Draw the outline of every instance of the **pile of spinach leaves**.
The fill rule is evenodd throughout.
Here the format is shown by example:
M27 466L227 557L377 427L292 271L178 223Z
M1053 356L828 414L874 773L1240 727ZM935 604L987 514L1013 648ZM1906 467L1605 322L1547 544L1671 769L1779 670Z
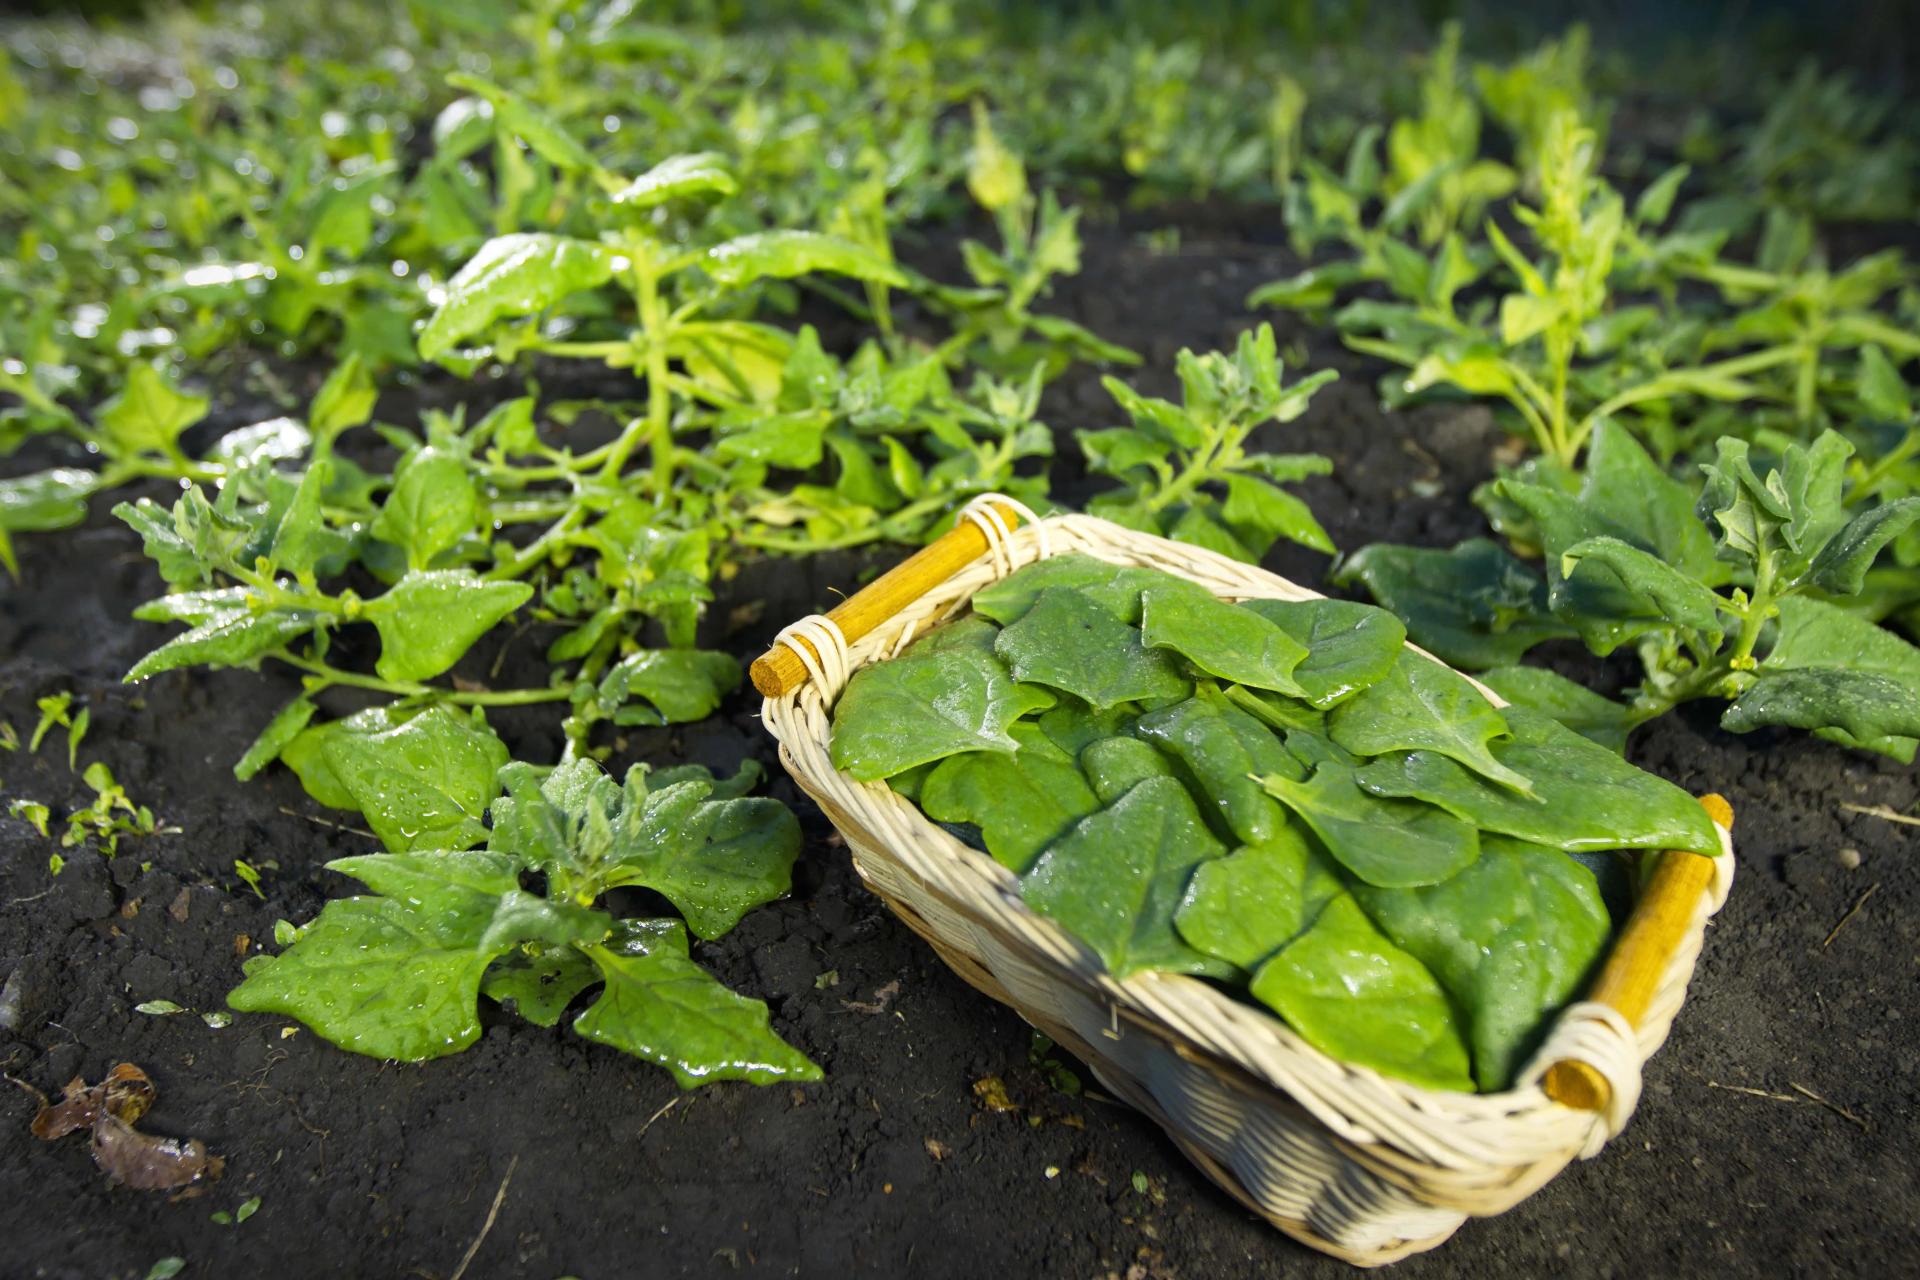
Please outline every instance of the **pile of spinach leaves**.
M1024 901L1090 946L1116 977L1149 970L1198 976L1270 1008L1311 1043L1338 1058L1434 1088L1501 1090L1524 1064L1552 1013L1572 998L1608 943L1627 868L1619 851L1670 849L1717 854L1719 833L1690 795L1534 710L1495 706L1465 678L1407 647L1404 627L1385 609L1341 600L1228 602L1167 573L1064 554L1029 566L974 596L972 612L925 635L899 657L858 671L835 708L831 759L854 779L885 780L933 819L1016 874Z

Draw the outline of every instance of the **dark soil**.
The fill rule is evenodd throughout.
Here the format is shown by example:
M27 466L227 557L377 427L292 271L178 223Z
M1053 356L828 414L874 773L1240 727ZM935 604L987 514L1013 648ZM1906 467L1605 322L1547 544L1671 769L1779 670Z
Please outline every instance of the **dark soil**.
M161 1093L149 1129L203 1138L228 1160L225 1179L193 1200L108 1187L78 1138L44 1145L28 1137L29 1094L0 1089L0 1275L139 1278L162 1256L185 1257L188 1276L451 1276L500 1204L466 1274L477 1277L730 1275L1246 1277L1344 1272L1256 1219L1201 1177L1148 1121L1094 1094L1060 1092L1019 1017L970 990L865 891L818 811L799 801L810 839L793 895L697 954L724 979L772 1004L777 1028L826 1067L826 1081L803 1089L721 1086L682 1096L666 1074L575 1038L498 1016L470 1052L420 1066L383 1064L341 1052L279 1018L240 1016L222 1030L203 1023L280 918L303 920L348 886L320 864L375 847L309 800L283 768L238 785L229 767L296 684L290 674L176 672L132 688L119 677L166 632L127 615L161 587L130 534L99 514L84 530L23 540L21 581L0 588L0 717L30 730L36 697L70 689L93 713L81 760L98 759L178 833L125 844L114 862L82 849L50 880L47 841L0 815L0 971L16 1031L0 1034L0 1070L46 1091L128 1059L148 1069ZM1671 1042L1651 1064L1639 1115L1602 1158L1572 1168L1523 1205L1398 1268L1400 1275L1620 1276L1911 1273L1920 1245L1913 1111L1920 1073L1915 981L1920 953L1920 885L1909 827L1842 810L1842 804L1916 809L1916 774L1795 735L1727 736L1704 707L1656 723L1636 741L1636 760L1690 788L1725 792L1737 810L1740 874ZM1480 527L1465 498L1504 440L1486 409L1438 407L1387 417L1376 408L1374 367L1301 320L1278 317L1281 345L1344 374L1272 447L1329 453L1338 470L1304 490L1340 546L1380 539L1446 544ZM1241 305L1250 287L1298 266L1263 216L1193 209L1089 228L1085 270L1054 306L1143 354L1147 390L1170 395L1175 351L1229 345L1253 319ZM859 560L749 568L713 612L766 602L729 643L743 655L858 580ZM709 723L631 738L611 762L775 760L746 695ZM58 745L0 756L0 792L71 806L85 793ZM1062 428L1111 424L1096 376L1081 373L1049 393L1049 419ZM542 716L495 719L521 758L550 759L559 744ZM1282 550L1270 567L1315 583L1325 559ZM1616 686L1624 672L1561 652L1564 670ZM973 1086L999 1076L1019 1110L986 1110ZM233 1227L208 1219L257 1195L258 1215ZM161 997L196 1011L160 1018L132 1008ZM1178 248L1149 248L1143 230L1178 225ZM1070 499L1087 491L1064 456L1057 489ZM259 897L233 871L237 858L263 871ZM233 394L224 426L246 421L256 406Z

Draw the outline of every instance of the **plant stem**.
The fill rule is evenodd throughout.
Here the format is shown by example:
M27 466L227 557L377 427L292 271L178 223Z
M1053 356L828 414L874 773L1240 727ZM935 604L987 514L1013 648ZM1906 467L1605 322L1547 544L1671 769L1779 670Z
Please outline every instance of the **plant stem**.
M468 706L496 706L525 705L565 700L570 696L568 688L558 687L496 691L462 691L445 689L420 683L389 681L339 669L323 662L303 658L281 648L271 655L298 669L320 677L333 684L382 692L405 698L431 698L444 702Z

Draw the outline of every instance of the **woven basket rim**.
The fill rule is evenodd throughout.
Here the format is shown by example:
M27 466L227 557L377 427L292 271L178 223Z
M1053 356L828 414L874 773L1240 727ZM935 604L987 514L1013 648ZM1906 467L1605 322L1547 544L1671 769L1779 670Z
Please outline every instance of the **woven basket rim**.
M1025 920L1026 932L1051 944L1043 948L1064 971L1063 955L1074 956L1074 978L1096 988L1104 1001L1153 1021L1182 1042L1297 1100L1338 1135L1365 1146L1403 1150L1418 1163L1457 1167L1516 1167L1588 1147L1598 1115L1568 1109L1546 1097L1533 1071L1517 1073L1513 1087L1493 1093L1430 1089L1334 1058L1309 1043L1275 1014L1188 975L1146 971L1118 979L1109 974L1090 947L1019 899L1017 875L984 853L960 842L884 782L859 782L826 763L824 773L877 812L905 825L923 846L938 850L975 888ZM1024 526L969 567L927 592L917 604L848 647L847 674L894 655L923 630L958 616L981 588L1038 559L1074 551L1113 563L1163 568L1215 589L1208 579L1263 586L1265 591L1215 590L1223 598L1323 599L1325 595L1210 550L1130 530L1095 517L1068 513ZM1194 1027L1231 1028L1239 1035L1264 1040L1281 1057L1314 1064L1366 1103L1355 1110L1300 1096L1297 1079L1274 1069L1274 1064L1192 1031ZM827 779L804 767L790 735L781 731L805 705L816 708L830 733L830 699L813 681L765 705L767 723L783 743L782 759L814 798ZM1525 1120L1537 1140L1523 1152L1511 1150L1511 1124ZM1491 1124L1508 1139L1487 1144L1468 1140L1470 1132ZM1731 872L1731 845L1724 833L1717 901ZM1440 1146L1420 1139L1438 1124L1451 1131L1454 1141ZM827 736L816 731L806 736L824 762ZM1643 1047L1643 1060L1666 1036L1663 1024ZM1192 1016L1168 1020L1162 1010L1186 1007ZM1498 705L1506 704L1477 680L1472 682ZM1438 663L1440 659L1409 642L1407 647ZM1691 970L1692 955L1675 959Z

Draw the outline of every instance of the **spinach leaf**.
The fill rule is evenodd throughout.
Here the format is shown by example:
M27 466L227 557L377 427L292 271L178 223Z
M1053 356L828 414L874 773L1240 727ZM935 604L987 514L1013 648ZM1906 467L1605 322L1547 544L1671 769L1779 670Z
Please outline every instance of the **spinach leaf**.
M1285 630L1308 651L1290 674L1309 702L1319 710L1329 709L1386 676L1402 651L1407 635L1405 626L1389 611L1355 602L1327 599L1305 601L1257 600L1242 601L1242 606Z
M1431 887L1389 890L1358 883L1352 890L1358 903L1392 942L1427 966L1464 1017L1476 1082L1487 1093L1505 1089L1545 1032L1550 1016L1576 995L1606 947L1612 929L1592 872L1560 853L1498 837L1486 837L1479 858L1454 877Z
M1023 901L1091 946L1116 978L1147 969L1226 977L1229 967L1184 943L1174 928L1174 917L1195 867L1226 852L1226 848L1210 834L1185 787L1171 778L1149 778L1051 844L1020 880Z
M1178 778L1173 761L1147 741L1129 737L1111 737L1089 743L1080 754L1080 764L1086 780L1101 805L1111 804L1140 782L1153 777Z
M1624 848L1683 849L1714 857L1721 849L1718 831L1694 798L1682 789L1628 763L1614 753L1540 713L1515 705L1506 712L1512 738L1493 747L1499 759L1536 780L1535 797L1521 797L1492 785L1444 755L1426 750L1371 760L1354 775L1360 786L1375 795L1418 799L1437 806L1480 828L1563 850L1599 850Z
M1429 659L1405 649L1388 674L1333 710L1328 718L1328 736L1337 744L1359 756L1373 756L1396 750L1429 750L1451 757L1486 778L1523 795L1532 796L1535 787L1529 777L1500 762L1489 749L1488 743L1509 733L1501 714L1464 678Z
M477 711L469 718L437 705L396 726L371 732L337 732L321 741L326 769L388 848L397 852L425 849L466 849L487 839L481 816L499 789L495 776L508 760L508 750Z
M1259 784L1305 822L1333 857L1362 881L1386 888L1406 888L1438 883L1458 873L1479 855L1477 829L1429 804L1377 797L1359 786L1353 770L1335 759L1323 759L1304 781L1280 773L1261 775Z
M1016 873L1025 872L1048 844L1101 805L1080 769L1033 726L1025 723L1012 726L1011 735L1019 745L1017 753L978 752L950 757L937 764L921 785L918 802L927 815L941 822L977 824L989 854Z
M1255 719L1215 695L1201 695L1141 716L1132 731L1180 763L1208 804L1211 824L1238 843L1257 844L1273 839L1285 823L1284 813L1256 779L1257 774L1304 775L1273 734Z
M1335 866L1300 828L1290 824L1265 843L1245 846L1222 858L1204 863L1196 870L1174 919L1181 935L1189 944L1242 970L1253 971L1310 925L1329 901L1347 892Z
M1179 662L1172 655L1145 647L1140 630L1121 621L1076 590L1055 587L1043 592L1020 620L1003 629L994 649L1021 684L1039 684L1072 694L1099 711L1120 703L1184 697L1192 690Z
M523 582L486 582L464 569L413 570L382 595L366 603L361 615L377 627L383 647L375 669L384 680L417 681L441 674L454 665L479 638L532 597L534 588Z
M1277 1011L1308 1042L1337 1059L1433 1088L1463 1090L1472 1088L1468 1046L1442 986L1417 958L1393 944L1368 918L1351 895L1342 894L1330 900L1309 929L1260 967L1250 987L1254 996Z
M830 751L834 766L865 782L884 778L914 766L969 751L1013 752L1017 745L1007 731L1016 719L1054 704L1054 695L1016 683L1000 660L971 648L957 647L910 655L861 669L853 677L835 709Z
M1310 651L1285 629L1256 612L1227 603L1196 587L1152 587L1144 595L1141 635L1148 648L1164 648L1179 653L1200 670L1222 680L1296 696L1306 695L1291 674Z
M1141 595L1147 588L1175 580L1157 571L1113 564L1079 553L1066 553L1041 559L975 594L971 602L973 611L1005 626L1021 620L1045 591L1055 588L1071 588L1102 607L1123 623L1137 624L1141 616Z
M1572 627L1550 615L1547 586L1537 573L1491 540L1475 537L1447 551L1376 543L1348 556L1337 568L1333 581L1342 586L1363 585L1380 604L1404 621L1410 638L1452 666L1471 670L1515 663L1529 650L1547 640L1575 634Z
M546 947L531 955L532 948L522 947L497 959L486 971L479 992L538 1026L553 1027L577 995L600 980L593 963L574 947Z
M1629 708L1544 668L1525 666L1496 668L1479 674L1480 681L1509 703L1522 706L1549 716L1583 736L1618 753L1624 753L1626 740L1633 723ZM1511 715L1502 713L1511 728Z
M585 948L605 984L600 997L573 1022L576 1033L667 1068L684 1090L717 1080L745 1080L759 1084L820 1080L820 1068L771 1032L766 1004L731 991L690 959L685 931L676 922L625 921L608 943Z

